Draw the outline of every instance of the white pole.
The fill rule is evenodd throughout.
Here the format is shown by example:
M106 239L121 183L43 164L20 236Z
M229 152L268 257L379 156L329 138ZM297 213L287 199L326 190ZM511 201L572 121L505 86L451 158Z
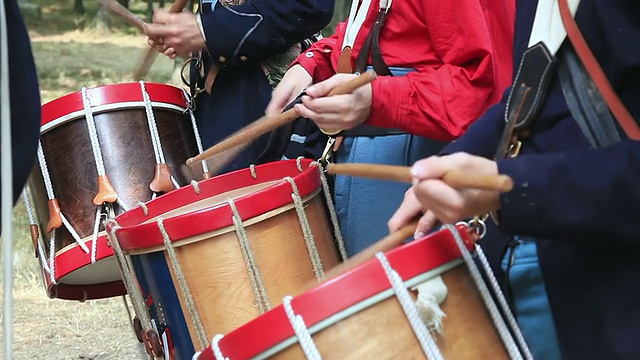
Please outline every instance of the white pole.
M7 38L6 12L4 0L0 0L0 134L0 138L2 158L0 172L1 196L2 200L1 206L2 232L2 251L4 278L3 302L4 308L4 359L12 359L13 331L12 295L13 287L13 254L12 231L13 192L12 169L12 161L10 93L9 86L9 63Z

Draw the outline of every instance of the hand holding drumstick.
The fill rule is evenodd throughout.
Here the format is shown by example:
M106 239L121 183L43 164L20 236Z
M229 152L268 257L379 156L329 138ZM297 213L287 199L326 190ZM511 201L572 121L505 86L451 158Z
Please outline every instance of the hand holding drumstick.
M152 24L148 24L146 33L149 37L148 43L154 49L172 59L179 55L186 58L191 52L200 50L206 48L206 43L196 19L196 14L185 12L172 13L166 10L157 10L154 14Z
M295 109L290 109L282 113L274 116L265 116L255 121L249 125L241 129L214 146L205 151L201 154L187 160L187 165L192 166L198 162L209 159L217 155L227 152L227 159L232 158L240 149L256 139L260 136L281 126L291 122L299 116ZM337 95L348 94L364 85L368 84L376 78L376 73L373 71L368 71L352 79L337 86L327 95L327 97Z
M509 176L498 174L496 163L490 160L466 154L460 153L441 157L433 157L419 161L412 167L365 164L328 164L327 169L328 173L414 183L413 187L408 191L402 204L389 222L390 234L343 263L327 272L326 279L332 278L369 260L378 252L386 252L400 245L413 234L414 238L420 238L435 227L437 223L454 223L478 214L497 210L499 206L499 194L512 190L513 182Z
M149 37L148 42L153 49L173 59L180 54L186 57L192 51L203 49L205 46L205 42L196 19L196 14L182 13L186 0L176 0L168 11L160 9L155 12L152 24L147 23L115 0L98 0L101 5L124 19ZM137 81L147 73L154 60L157 53L150 50L145 56L143 63L134 76Z
M418 223L415 236L420 237L430 231L438 222L447 223L454 223L477 215L496 211L500 209L500 195L503 190L509 191L514 186L512 181L499 180L505 187L504 189L469 186L458 186L447 182L447 176L452 173L464 174L468 178L499 178L505 176L498 173L498 164L494 161L484 158L463 153L454 154L440 157L435 156L415 162L411 170L414 185L407 193L403 202L388 223L390 231L395 231L407 223L417 215L423 214Z

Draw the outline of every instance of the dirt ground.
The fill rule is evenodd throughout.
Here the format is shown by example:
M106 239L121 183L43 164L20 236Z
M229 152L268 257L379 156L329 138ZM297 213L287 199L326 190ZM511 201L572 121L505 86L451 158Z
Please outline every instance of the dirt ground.
M13 359L50 359L54 360L73 359L146 359L129 324L129 316L121 297L90 301L82 303L62 300L52 300L47 297L43 286L38 263L34 256L28 229L28 219L24 205L20 202L14 210L14 348ZM79 18L70 13L74 2L68 1L41 0L36 2L42 6L42 19L27 19L39 75L43 103L78 90L82 87L131 81L131 75L146 50L146 38L127 28L118 28L118 23L114 22L112 30L106 33L88 29L74 30L95 12L95 2L84 1L88 14ZM146 80L164 83L170 83L175 63L165 58L159 57ZM132 8L142 9L146 6L144 2L132 1ZM3 354L0 346L0 359L9 359ZM0 328L0 340L5 337ZM0 298L5 298L0 287Z

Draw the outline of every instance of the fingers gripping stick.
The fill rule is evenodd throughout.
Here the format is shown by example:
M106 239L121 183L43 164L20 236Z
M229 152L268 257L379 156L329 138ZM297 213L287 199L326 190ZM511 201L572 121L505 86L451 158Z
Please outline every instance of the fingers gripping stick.
M205 160L236 147L252 142L260 136L292 121L298 117L297 113L294 109L290 109L275 116L265 116L259 119L226 138L226 139L210 148L199 155L188 159L186 165L191 166L199 161ZM360 87L373 81L376 77L375 71L368 71L359 76L334 88L327 96L347 94L352 92Z

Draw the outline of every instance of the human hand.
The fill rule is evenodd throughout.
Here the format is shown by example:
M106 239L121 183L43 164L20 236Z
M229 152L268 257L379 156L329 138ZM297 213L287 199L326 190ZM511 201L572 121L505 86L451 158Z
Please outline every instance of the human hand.
M350 129L363 123L368 117L370 112L372 99L372 89L371 84L367 84L349 94L326 97L331 90L339 85L352 79L359 75L349 74L337 74L332 77L322 82L313 85L306 90L307 96L302 97L302 104L298 104L294 107L300 115L313 120L320 128L331 131L341 129Z
M403 202L398 209L393 215L387 223L390 233L397 231L411 222L415 218L420 215L421 215L414 233L414 238L418 239L422 237L436 226L438 222L437 218L433 212L425 209L415 196L415 192L412 186L405 194Z
M206 44L196 20L196 15L188 12L174 13L170 13L166 10L156 10L153 17L153 23L147 26L146 31L148 38L148 44L157 51L173 59L177 56L188 58L190 53L205 48Z
M310 74L301 65L296 64L287 71L280 82L273 91L271 99L265 111L266 115L277 115L283 110L285 106L295 99L305 88L312 84L313 80Z
M500 206L499 192L494 191L471 189L454 189L442 180L446 173L453 171L475 177L492 176L498 175L498 168L496 162L485 158L463 153L454 154L440 157L434 156L416 162L411 169L414 179L414 187L415 197L423 207L434 213L436 218L443 223L452 223L478 215L498 210Z

